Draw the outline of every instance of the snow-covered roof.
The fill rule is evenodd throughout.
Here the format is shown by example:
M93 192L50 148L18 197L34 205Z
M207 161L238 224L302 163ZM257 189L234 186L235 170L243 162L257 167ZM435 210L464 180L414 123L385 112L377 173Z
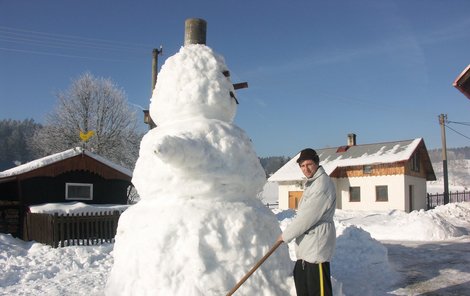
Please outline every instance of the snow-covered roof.
M336 168L361 165L367 165L387 163L391 163L408 160L423 139L418 137L417 139L383 143L348 146L344 152L338 152L338 147L321 149L316 150L320 159L320 163L324 168L327 174L331 174ZM300 151L288 162L270 177L268 181L274 182L287 181L297 181L305 178L296 162L300 154Z
M0 173L0 179L15 176L32 171L39 168L73 157L82 154L84 154L132 178L132 171L117 164L112 162L109 160L80 147L76 147L65 151L54 154L38 159L32 161L18 166L4 171Z

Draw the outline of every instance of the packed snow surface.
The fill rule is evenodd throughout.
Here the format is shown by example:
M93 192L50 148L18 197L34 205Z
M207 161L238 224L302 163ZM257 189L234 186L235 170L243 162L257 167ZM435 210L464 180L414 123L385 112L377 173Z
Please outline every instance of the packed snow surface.
M337 246L332 262L332 276L336 292L342 288L343 295L417 295L428 292L439 291L438 295L455 295L456 285L468 283L470 254L465 249L470 243L470 202L448 204L425 212L399 213L381 212L337 211L335 218L337 229ZM55 249L39 243L22 241L0 233L0 295L87 295L91 296L104 295L105 284L113 262L113 243L99 246L72 246ZM243 241L230 243L236 244L231 254L237 253L237 258L244 258L252 249L252 242L242 236ZM208 222L205 227L206 239L204 243L212 245L211 249L218 251L220 239L209 235L214 227L224 228ZM281 228L285 227L295 215L295 211L285 211L273 210ZM384 245L392 243L398 254L392 258L399 261L391 262ZM273 288L259 285L254 295L268 295ZM217 255L207 253L198 260L215 264ZM283 249L279 249L264 262L272 268L275 258L281 255ZM176 219L170 212L159 219L167 225ZM160 240L166 249L174 248L176 239ZM248 261L249 265L254 265L262 254L252 254ZM412 260L421 260L425 270L410 270L417 264ZM183 253L187 249L192 249L193 245L181 243L178 246ZM272 274L271 279L284 282L284 276ZM288 281L291 293L277 295L295 295L293 288L293 281ZM423 232L420 243L415 241L412 236ZM233 278L237 278L249 270L237 270ZM464 250L457 253L451 252L450 245ZM463 262L453 268L447 266L448 262ZM198 215L185 212L189 221ZM212 272L209 268L203 280L207 280ZM400 229L392 225L407 222ZM257 223L263 219L254 220L257 227L266 227ZM433 233L446 233L440 238L436 237ZM419 279L418 275L423 273L429 277ZM413 272L413 276L406 278L408 272ZM459 228L462 232L456 233L453 228ZM400 265L408 267L398 271ZM443 262L436 261L439 257L443 257ZM137 238L139 243L144 243L142 238ZM178 258L169 258L165 260L181 260ZM222 230L221 236L229 235ZM235 205L228 210L237 210ZM442 246L443 250L438 250L436 246ZM250 277L246 283L256 279ZM209 217L206 221L216 221ZM212 213L214 217L222 214ZM213 265L214 270L221 267ZM373 239L380 236L381 240Z

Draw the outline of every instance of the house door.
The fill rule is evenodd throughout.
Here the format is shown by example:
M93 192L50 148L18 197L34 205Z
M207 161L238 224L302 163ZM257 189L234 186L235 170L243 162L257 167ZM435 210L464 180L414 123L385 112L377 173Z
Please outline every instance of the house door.
M289 191L289 209L297 209L299 203L303 193L303 191Z
M413 211L413 185L409 185L409 212Z

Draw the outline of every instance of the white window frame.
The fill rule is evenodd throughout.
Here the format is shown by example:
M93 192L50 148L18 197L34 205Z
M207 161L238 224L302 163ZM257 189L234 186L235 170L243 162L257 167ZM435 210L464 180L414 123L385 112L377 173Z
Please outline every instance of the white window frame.
M68 200L93 200L93 184L91 183L66 183L65 192L65 199ZM90 196L88 197L77 197L69 196L69 188L70 186L81 187L86 187L90 188Z

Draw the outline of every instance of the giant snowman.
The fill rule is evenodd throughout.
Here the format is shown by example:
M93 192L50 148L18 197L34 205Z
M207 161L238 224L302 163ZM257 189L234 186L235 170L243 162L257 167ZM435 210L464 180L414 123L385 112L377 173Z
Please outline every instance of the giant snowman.
M265 174L249 139L243 130L233 124L237 106L232 83L226 74L228 70L222 57L205 45L191 44L183 47L162 66L151 101L150 113L157 126L144 136L132 180L142 200L124 212L120 219L113 253L114 262L106 287L106 295L225 295L271 247L281 232L275 215L256 198L265 181ZM236 295L289 295L292 285L291 273L292 265L286 245L281 245L249 279L237 290Z

